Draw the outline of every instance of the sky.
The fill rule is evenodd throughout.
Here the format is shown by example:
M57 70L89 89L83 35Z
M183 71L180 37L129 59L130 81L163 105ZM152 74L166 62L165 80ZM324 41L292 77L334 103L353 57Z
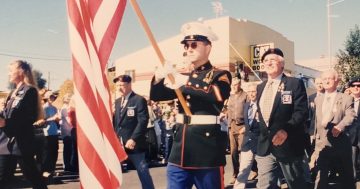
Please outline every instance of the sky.
M8 81L8 65L12 60L21 59L26 60L33 65L33 69L43 72L43 77L48 80L50 89L57 90L65 80L72 78L71 53L69 48L66 5L66 0L0 0L0 91L7 91ZM323 55L327 56L327 0L217 0L221 2L224 10L222 16L246 19L269 27L281 33L287 38L295 43L295 61L309 59L318 58ZM181 25L187 22L202 19L212 19L216 17L212 5L215 0L137 0L140 7L157 41L161 41L179 33ZM344 45L350 30L354 28L356 24L360 25L360 0L332 0L331 13L332 11L331 23L332 55L336 55L339 49L344 49ZM132 8L128 1L115 45L109 60L110 64L120 57L150 45L149 41Z

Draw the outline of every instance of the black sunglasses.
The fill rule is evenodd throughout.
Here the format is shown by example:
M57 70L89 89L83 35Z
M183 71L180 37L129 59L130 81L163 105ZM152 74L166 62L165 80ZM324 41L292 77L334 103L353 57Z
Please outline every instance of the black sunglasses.
M190 44L186 43L184 45L184 49L187 50L188 50L190 46L192 49L196 49L197 47L197 42L191 42Z

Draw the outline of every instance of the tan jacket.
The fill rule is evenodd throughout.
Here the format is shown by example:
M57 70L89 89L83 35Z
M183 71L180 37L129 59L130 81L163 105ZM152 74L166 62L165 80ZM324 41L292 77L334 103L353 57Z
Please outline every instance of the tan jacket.
M316 129L315 134L315 152L316 156L326 146L332 147L334 138L328 138L329 134L331 135L331 129L336 125L340 127L342 131L341 135L345 134L349 136L351 131L351 126L355 117L355 112L353 108L353 97L342 93L337 93L335 99L334 103L331 109L331 115L326 121L328 125L322 125L323 119L322 107L324 99L324 95L319 96L315 100L316 111L315 124ZM338 136L335 140L343 140L343 137Z

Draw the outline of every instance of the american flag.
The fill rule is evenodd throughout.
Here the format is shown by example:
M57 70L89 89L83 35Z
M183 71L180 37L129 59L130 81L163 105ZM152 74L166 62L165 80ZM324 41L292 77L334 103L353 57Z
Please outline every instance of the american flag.
M126 154L112 127L112 121L111 100L109 90L109 85L106 76L106 66L117 35L126 4L126 0L67 0L68 19L70 43L72 58L74 86L77 122L77 133L79 157L80 180L81 188L95 189L100 188L111 189L120 188L122 181L121 165L120 162L126 158Z

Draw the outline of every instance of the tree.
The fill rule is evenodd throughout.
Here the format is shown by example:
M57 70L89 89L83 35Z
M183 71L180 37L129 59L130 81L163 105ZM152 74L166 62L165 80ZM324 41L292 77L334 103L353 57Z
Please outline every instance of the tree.
M47 80L41 77L43 76L42 72L41 72L37 70L34 70L32 71L35 82L35 83L37 86L39 90L40 90L44 89L47 82ZM16 88L15 84L9 82L8 85L8 89L10 89L11 90Z
M360 30L358 24L357 26L356 24L354 29L350 30L350 33L345 42L345 51L341 50L339 50L339 52L337 56L338 60L338 62L335 66L335 68L339 73L342 77L342 82L343 84L355 77L360 76Z
M39 71L37 70L33 70L33 74L35 82L36 82L37 86L40 90L45 88L45 86L47 82L47 80L41 77L44 75Z
M58 94L56 101L53 103L56 107L60 108L61 107L63 103L62 101L65 95L68 94L74 94L74 87L73 80L69 79L66 79L60 87L58 91L56 91ZM113 80L114 76L112 76L116 73L113 73L113 75L109 76L108 74L109 89L111 94L113 95L115 92L115 85L113 82Z
M59 91L59 95L63 96L68 93L73 94L74 94L74 88L73 81L69 79L68 79L66 80L65 80L63 84L60 87Z
M55 106L59 108L61 107L63 103L62 104L63 99L66 94L74 94L74 88L73 81L69 79L67 79L67 81L66 79L62 85L61 85L59 89L57 98L55 102L54 103Z

